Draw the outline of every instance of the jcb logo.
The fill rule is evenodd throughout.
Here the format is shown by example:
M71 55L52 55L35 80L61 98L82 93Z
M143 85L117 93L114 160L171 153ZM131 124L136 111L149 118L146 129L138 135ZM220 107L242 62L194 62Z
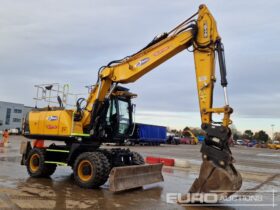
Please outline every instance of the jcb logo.
M204 38L207 38L208 36L208 27L207 22L204 22L203 29Z
M58 116L48 116L47 119L49 121L57 121L58 120Z

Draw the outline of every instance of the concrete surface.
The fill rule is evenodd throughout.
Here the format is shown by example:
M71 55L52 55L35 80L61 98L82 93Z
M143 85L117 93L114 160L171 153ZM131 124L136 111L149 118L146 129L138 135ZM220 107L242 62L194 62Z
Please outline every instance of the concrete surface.
M260 199L258 200L248 200L242 203L234 201L228 202L221 202L219 207L215 207L211 206L205 207L192 206L184 207L177 204L171 204L166 202L166 193L186 193L197 175L201 159L199 151L201 145L164 145L156 147L138 146L129 148L140 153L144 156L148 155L186 159L191 163L191 167L186 169L170 167L165 167L163 173L165 182L146 186L142 189L133 190L122 193L114 194L108 191L108 186L105 184L101 189L95 190L82 189L75 185L69 167L59 167L53 176L49 179L37 179L29 178L25 166L20 166L19 143L25 138L18 136L13 136L10 140L10 144L9 148L0 148L0 209L89 209L196 209L224 209L229 210L236 209L272 209L274 204L274 209L279 209L280 201L280 152L275 150L251 148L240 146L232 147L232 151L236 160L236 167L241 171L243 178L243 185L241 191L236 196L252 199ZM274 190L274 196L271 194Z

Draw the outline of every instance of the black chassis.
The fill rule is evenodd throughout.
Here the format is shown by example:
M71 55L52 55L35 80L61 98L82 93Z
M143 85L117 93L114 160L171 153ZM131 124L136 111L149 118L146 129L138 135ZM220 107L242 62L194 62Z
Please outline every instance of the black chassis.
M57 145L53 143L48 147L41 148L44 152L44 156L45 154L44 160L50 163L59 165L63 165L67 164L69 166L73 166L76 159L81 153L88 152L100 152L104 154L108 158L111 168L121 166L133 165L132 157L133 153L128 149L117 148L107 149L99 148L99 145L88 144L84 143L74 143L67 145ZM28 141L25 150L22 155L21 165L26 165L29 153L33 149L31 145L30 141ZM66 152L60 152L62 151L68 151Z

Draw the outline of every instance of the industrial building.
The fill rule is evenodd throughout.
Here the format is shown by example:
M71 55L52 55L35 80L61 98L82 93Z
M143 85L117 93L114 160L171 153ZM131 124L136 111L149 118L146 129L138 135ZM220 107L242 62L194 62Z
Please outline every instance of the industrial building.
M21 129L22 125L23 118L25 117L27 112L31 110L31 107L25 106L23 104L8 102L0 101L0 131L2 131L6 129L13 129L18 128L16 129Z

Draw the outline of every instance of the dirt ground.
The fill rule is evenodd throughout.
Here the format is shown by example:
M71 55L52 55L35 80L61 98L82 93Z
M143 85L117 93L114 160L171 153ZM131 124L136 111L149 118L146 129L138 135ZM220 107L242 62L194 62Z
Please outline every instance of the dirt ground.
M231 149L236 160L236 168L241 171L243 179L243 183L241 191L235 197L244 197L242 203L235 200L227 202L221 202L219 207L210 206L202 207L195 204L192 206L182 206L175 203L167 203L167 193L186 193L199 172L199 166L201 162L200 145L164 145L151 147L145 146L138 146L130 147L130 149L138 152L145 156L156 156L186 159L190 162L190 168L183 168L165 167L163 170L164 182L146 186L141 189L133 190L115 194L108 191L108 185L105 184L102 188L96 190L82 189L75 185L72 175L72 170L68 167L59 167L53 176L48 179L37 179L29 178L25 167L20 165L19 144L25 138L18 136L13 136L10 140L10 146L7 148L0 148L0 209L90 209L198 209L227 209L225 210L241 209L279 209L280 201L280 151L267 149L249 148L241 146L236 146Z

